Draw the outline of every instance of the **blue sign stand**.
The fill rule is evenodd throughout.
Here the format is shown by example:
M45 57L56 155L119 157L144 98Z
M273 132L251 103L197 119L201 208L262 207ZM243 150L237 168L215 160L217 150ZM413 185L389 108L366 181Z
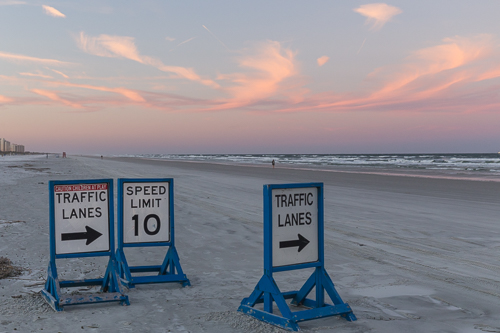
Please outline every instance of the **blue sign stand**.
M124 293L120 284L117 268L118 268L114 253L114 235L113 190L113 179L95 180L59 181L49 181L50 213L50 261L48 267L48 276L44 289L40 292L55 311L63 311L63 307L67 305L71 305L91 303L112 302L116 301L123 305L130 305L128 297ZM76 253L66 250L61 254L56 248L56 235L55 190L55 186L80 186L90 188L96 184L106 184L107 191L108 226L109 244L104 239L107 249L87 252L80 250L75 251ZM103 278L76 280L59 280L56 265L56 259L88 257L98 257L107 255L109 259L106 271ZM101 286L101 293L97 294L63 294L60 288L72 288L82 286ZM77 241L85 240L84 237L91 233L92 228L87 228L87 232L78 232L71 234L61 234L61 241L75 240ZM89 245L94 241L87 238L87 245ZM95 236L99 237L101 235L98 231Z
M305 184L294 184L264 185L264 274L249 297L243 299L238 310L259 320L293 331L300 330L298 322L331 316L339 315L350 321L355 321L356 317L348 304L343 302L327 272L324 267L324 218L323 195L323 183L307 183ZM273 189L303 189L317 188L317 248L317 261L280 266L273 266ZM314 271L301 288L297 291L281 292L273 277L273 273L301 269L314 268ZM292 305L305 307L309 309L292 312L285 299L292 299ZM275 302L282 316L273 314L273 306ZM300 245L289 242L281 242L280 247ZM325 290L332 301L333 305L325 303ZM311 292L315 287L315 299L306 298ZM257 303L263 303L263 310L253 308Z
M121 282L129 288L134 288L136 284L163 283L176 282L181 283L182 287L190 286L190 282L186 275L184 274L180 264L180 260L175 246L174 227L174 209L173 178L162 178L160 179L118 179L118 247L116 252L119 274L121 278ZM152 240L148 240L140 242L126 242L124 239L124 204L125 186L132 183L153 186L157 183L168 183L168 216L164 216L160 217L155 214L155 219L157 219L158 226L156 230L160 230L160 219L167 218L169 225L168 234L168 238L158 241ZM129 266L124 251L124 247L155 247L158 246L168 246L169 248L161 265L139 266ZM157 272L157 275L143 276L132 276L132 273L142 273L145 272ZM136 227L140 228L139 219L138 215L134 215L137 223ZM147 228L148 221L144 219L144 228ZM149 235L154 234L149 231ZM130 210L130 207L125 208Z

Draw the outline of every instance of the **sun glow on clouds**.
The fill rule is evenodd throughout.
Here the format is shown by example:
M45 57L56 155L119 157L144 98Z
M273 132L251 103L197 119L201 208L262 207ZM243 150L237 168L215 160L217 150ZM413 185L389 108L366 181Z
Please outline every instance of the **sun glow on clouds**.
M56 9L52 7L44 5L42 5L42 7L44 11L44 13L50 16L56 17L60 17L64 18L67 16L65 15Z
M495 36L486 34L445 38L437 45L416 50L400 62L373 70L360 85L362 89L340 94L334 91L315 93L306 88L307 79L300 71L300 64L296 58L297 51L284 47L280 42L268 41L252 44L242 50L232 53L239 69L231 73L214 74L214 78L202 78L191 68L167 65L157 58L141 55L132 37L101 35L97 37L90 37L81 32L77 40L80 48L86 52L95 56L128 59L171 74L161 80L183 79L203 84L212 92L212 98L201 99L159 91L138 90L128 87L125 80L121 87L106 86L99 84L82 84L79 76L69 75L47 67L43 68L61 75L52 77L37 69L31 69L19 74L24 78L0 76L0 81L9 81L56 103L75 108L100 108L112 105L136 105L169 111L189 111L255 110L265 112L307 112L314 110L329 112L356 110L385 111L389 110L422 111L451 110L484 110L500 104L500 100L496 92L500 82L490 81L484 85L477 82L500 78L500 44ZM57 66L70 64L58 60L36 58L22 55L0 52L0 59L22 62L31 65ZM1 104L14 103L18 105L23 104L23 98L0 97ZM326 55L317 59L318 66L322 66L330 60ZM110 93L107 97L88 95L91 91ZM26 104L32 103L32 99L26 98ZM60 96L71 96L69 100Z
M320 67L327 63L328 62L330 58L327 56L323 56L319 58L318 57L317 62Z
M6 103L13 102L13 99L0 95L0 103Z
M450 82L470 81L480 73L485 70L479 62L493 53L493 49L496 46L492 35L478 35L471 38L461 37L447 38L443 40L443 44L419 50L415 52L407 58L405 63L399 66L392 66L376 71L385 73L381 75L375 72L372 75L380 77L388 77L387 82L384 87L373 95L374 96L393 94L398 91L403 92L409 90L432 90L434 81L439 86L443 85L443 80ZM457 69L459 69L461 79L457 81ZM487 68L485 72L491 72Z
M62 72L52 69L50 70L62 76L67 79L68 78L70 77L68 76Z
M56 93L52 91L45 90L39 89L32 89L31 91L37 94L48 98L53 101L58 102L71 107L74 108L84 108L80 105L64 99L62 98Z
M140 55L135 45L133 37L102 35L95 37L87 36L82 31L77 39L78 46L84 51L90 54L103 57L123 58L139 62L139 63L152 66L162 71L175 74L175 77L196 81L205 85L217 88L218 84L213 81L208 79L204 79L197 75L193 69L176 66L168 66L164 64L158 59L152 57Z
M74 65L73 63L61 61L53 59L47 59L39 58L23 55L8 53L4 52L0 52L0 58L2 58L10 61L21 62L43 63L43 64L55 66L61 66Z
M402 10L396 7L388 5L384 3L375 3L371 4L362 5L354 10L356 12L368 18L367 19L365 24L371 24L371 30L378 30L382 28L391 18L398 14L402 13Z
M25 76L39 77L48 79L52 79L52 77L47 75L45 75L39 72L35 73L30 73L24 72L26 73L19 73L20 75Z
M483 80L500 77L500 68L497 64L500 57L500 46L493 36L484 34L467 37L458 36L444 39L442 44L418 50L404 60L402 64L386 66L375 70L367 78L372 87L367 94L355 96L354 92L340 96L334 93L310 96L303 107L285 109L281 111L298 111L306 109L320 109L332 111L353 110L388 110L392 109L417 110L438 110L444 108L455 111L462 108L471 108L481 109L480 105L484 103L482 97L471 101L469 95L474 94L480 95L485 94L496 100L490 105L498 105L500 101L495 95L488 92L490 88L486 87L482 93L473 83Z
M224 80L230 83L230 86L222 89L233 97L228 100L224 100L222 105L215 107L218 109L224 109L244 106L277 95L275 94L291 95L290 91L293 86L284 84L285 79L290 78L297 74L296 65L293 52L291 50L282 48L279 42L269 41L260 45L255 49L253 54L249 54L238 58L239 67L250 70L245 72L228 74L218 76L218 80ZM294 98L301 100L301 96L304 90L293 91Z
M64 83L53 83L57 85L69 87L82 88L92 90L107 92L111 92L119 94L127 98L132 101L137 102L145 102L145 99L138 93L130 89L122 88L124 87L113 88L98 86L78 84Z

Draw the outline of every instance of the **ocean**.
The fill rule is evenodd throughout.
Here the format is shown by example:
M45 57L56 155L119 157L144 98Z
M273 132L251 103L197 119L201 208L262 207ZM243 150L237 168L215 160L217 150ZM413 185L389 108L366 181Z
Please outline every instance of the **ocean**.
M271 166L272 159L276 161L276 168L284 168L289 167L307 169L317 169L329 171L333 170L338 171L370 173L392 174L423 177L429 177L467 179L491 181L500 181L500 153L463 153L461 154L154 154L120 155L125 157L139 157L144 158L177 160L218 163L225 164L242 164L260 166L267 165Z

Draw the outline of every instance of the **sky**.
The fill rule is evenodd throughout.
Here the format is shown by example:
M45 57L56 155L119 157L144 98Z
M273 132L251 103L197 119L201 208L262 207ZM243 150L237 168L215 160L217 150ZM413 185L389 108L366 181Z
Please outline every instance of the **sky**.
M0 136L31 151L91 154L273 153L479 153L500 151L500 0L468 1L463 0L370 2L353 0L179 1L36 1L0 0Z

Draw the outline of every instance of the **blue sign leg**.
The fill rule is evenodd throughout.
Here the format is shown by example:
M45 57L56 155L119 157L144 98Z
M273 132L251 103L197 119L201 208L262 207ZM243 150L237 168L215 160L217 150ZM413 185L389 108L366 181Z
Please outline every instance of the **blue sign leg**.
M160 269L159 275L175 275L181 277L180 282L183 287L191 285L189 280L183 272L178 254L175 247L171 246L169 249Z
M116 257L118 261L118 271L121 278L121 283L130 288L132 288L137 284L162 283L176 282L181 284L183 287L191 285L189 280L183 272L178 254L174 246L170 246L164 259L162 265L142 266L128 266L126 258L123 249L118 249L116 253ZM157 272L157 275L143 276L132 276L132 273L143 273L146 272Z
M249 298L244 298L238 310L239 311L273 325L281 327L293 331L301 330L298 325L292 318L292 313L287 305L284 297L273 278L267 275L264 275L259 282ZM275 302L282 316L274 315L272 312L273 302ZM254 308L254 304L265 302L264 303L264 310L259 310Z
M132 277L130 271L124 252L120 249L119 248L116 252L116 259L118 263L118 272L120 280L120 282L126 286L128 288L135 288L135 286L128 282L132 281Z
M53 262L51 261L48 266L48 275L46 283L44 289L42 290L42 294L51 307L56 311L63 311L63 308L59 306L60 295L61 295L59 283L57 275L57 270Z

